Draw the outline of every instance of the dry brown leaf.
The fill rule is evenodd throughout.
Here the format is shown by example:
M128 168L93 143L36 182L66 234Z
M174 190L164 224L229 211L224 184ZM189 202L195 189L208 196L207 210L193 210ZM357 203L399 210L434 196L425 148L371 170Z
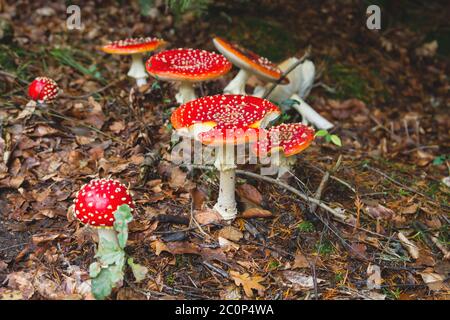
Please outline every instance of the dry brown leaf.
M402 232L398 232L398 237L400 241L405 248L413 259L418 259L419 257L419 250L417 246L405 236Z
M382 282L381 274L381 270L379 266L370 264L367 269L367 273L368 277L367 282L367 288L370 290L376 289L380 289Z
M246 219L255 218L269 218L273 217L273 215L270 211L259 208L252 208L245 210L242 214L242 218L248 218Z
M245 294L249 297L253 297L253 289L257 290L259 295L261 296L265 289L265 287L259 283L265 279L263 277L259 276L251 276L247 273L245 273L241 275L239 272L235 271L230 271L230 274L234 281L237 286L242 286L244 289Z
M437 291L438 291L445 288L446 287L445 282L444 283L445 279L442 275L436 273L428 272L419 273L421 276L423 280L430 290Z
M388 208L387 208L380 204L375 205L377 206L368 206L364 209L372 218L376 219L381 218L379 219L390 220L394 215L394 211Z
M33 286L32 281L34 277L34 274L21 271L20 271L9 274L7 277L8 287L13 290L19 291L22 296L22 299L27 300L31 298L34 294L35 290Z
M173 167L170 174L169 182L169 186L174 189L176 189L184 187L187 181L187 173L182 171L181 169L177 167Z
M401 213L404 214L415 214L417 211L419 207L419 205L417 204L413 204L409 206L402 209Z
M226 226L219 231L219 236L232 241L237 242L241 239L243 238L243 233L237 229L232 226Z
M194 213L194 216L198 223L202 225L217 223L219 223L222 219L219 213L214 210L208 209L202 211Z
M263 198L260 192L253 186L249 184L246 183L239 186L238 187L236 191L242 201L248 201L257 205L261 205Z
M287 280L293 285L295 290L308 289L314 288L314 278L311 276L295 271L291 271L287 270L282 272L283 277ZM326 281L323 279L317 278L316 280L318 284Z
M109 129L113 132L117 134L124 130L125 129L125 125L123 121L114 121L109 127Z
M309 267L309 264L306 258L300 250L298 250L295 256L294 265L293 263L292 269L296 269L307 268Z

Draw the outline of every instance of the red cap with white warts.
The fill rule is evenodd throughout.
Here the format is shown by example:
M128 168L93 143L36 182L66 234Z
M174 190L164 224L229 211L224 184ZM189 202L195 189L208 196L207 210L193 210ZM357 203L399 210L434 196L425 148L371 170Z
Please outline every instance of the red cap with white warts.
M112 227L114 222L114 213L120 205L127 204L133 211L134 205L130 193L124 185L117 181L104 179L95 179L86 184L80 189L74 202L75 204L75 215L78 220L85 224L88 224L94 227Z
M314 129L301 123L292 123L288 124L283 124L272 127L268 130L266 138L259 141L254 146L254 151L262 155L278 150L283 152L286 157L288 157L299 153L308 147L314 139Z
M107 53L114 54L127 55L147 52L156 50L167 43L163 40L158 38L151 37L132 38L110 42L110 43L101 47L101 50Z
M267 100L253 96L235 95L214 95L200 98L182 105L173 112L171 118L171 122L174 128L178 130L186 129L197 139L206 144L218 145L223 144L239 144L257 140L260 126L265 121L270 121L276 118L280 113L279 108Z
M210 80L220 77L230 71L232 64L222 55L204 50L196 49L188 49L178 48L164 51L154 55L147 61L146 66L148 73L156 78L168 81L189 81L194 82Z
M236 44L228 42L219 37L213 38L213 42L217 49L221 53L234 64L241 69L245 69L255 74L264 80L274 82L280 79L282 72L277 66L266 58L262 57L255 53ZM289 83L289 79L285 78L283 84Z
M40 103L46 102L50 102L55 99L59 92L58 84L53 80L49 78L45 77L36 77L30 85L28 89L28 93L31 99Z

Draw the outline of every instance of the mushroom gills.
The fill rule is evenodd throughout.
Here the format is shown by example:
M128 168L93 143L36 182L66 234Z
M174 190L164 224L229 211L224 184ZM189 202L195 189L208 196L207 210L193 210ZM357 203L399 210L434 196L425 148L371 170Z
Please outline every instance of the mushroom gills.
M146 78L148 77L142 58L142 54L133 54L132 57L132 63L129 71L127 75L135 79L138 86L142 86L146 84L147 84Z

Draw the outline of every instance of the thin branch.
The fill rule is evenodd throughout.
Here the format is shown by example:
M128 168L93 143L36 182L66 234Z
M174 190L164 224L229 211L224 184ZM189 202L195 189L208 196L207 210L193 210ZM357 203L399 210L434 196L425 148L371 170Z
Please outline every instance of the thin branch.
M311 50L311 46L308 46L304 54L299 60L283 73L281 77L276 81L264 95L263 98L266 99L273 91L287 76L290 72L291 72L301 64L310 56Z

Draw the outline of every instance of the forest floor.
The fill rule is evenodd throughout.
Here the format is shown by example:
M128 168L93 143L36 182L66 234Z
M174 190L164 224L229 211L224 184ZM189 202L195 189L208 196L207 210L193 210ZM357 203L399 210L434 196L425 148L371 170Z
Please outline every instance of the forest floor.
M155 17L142 16L138 5L119 5L114 1L87 1L81 6L83 30L67 30L65 2L0 1L0 16L13 22L14 38L0 43L0 264L0 299L85 299L89 264L93 262L95 251L94 233L73 219L69 209L79 187L95 177L111 177L129 185L137 207L126 252L150 271L144 281L135 284L129 271L122 287L114 291L113 299L449 299L449 181L450 142L448 21L449 8L443 4L411 5L404 11L405 19L385 18L381 32L366 29L365 7L350 1L337 5L334 1L272 1L258 9L215 6L201 19L188 14L176 18L162 8ZM169 162L171 130L167 122L176 104L172 84L150 81L148 86L138 91L126 75L130 60L101 53L97 46L111 40L144 35L160 36L170 42L170 47L190 47L214 50L210 37L220 34L278 62L292 55L301 56L309 44L318 72L317 84L307 101L336 126L333 130L342 140L343 147L334 146L319 138L299 157L289 184L299 191L313 197L327 171L331 173L320 198L334 210L335 214L314 207L275 182L239 174L238 189L240 214L230 227L212 219L211 209L217 196L218 182L216 171L197 169L191 174ZM51 76L65 92L42 116L25 111L27 84L36 76ZM220 93L226 82L221 80L203 84L198 92L207 95ZM162 214L187 218L188 225L175 225L157 217ZM282 115L284 121L295 122L300 119L293 111ZM244 166L242 170L259 173L257 166ZM251 218L255 213L270 215L266 218ZM192 224L192 214L203 227Z

